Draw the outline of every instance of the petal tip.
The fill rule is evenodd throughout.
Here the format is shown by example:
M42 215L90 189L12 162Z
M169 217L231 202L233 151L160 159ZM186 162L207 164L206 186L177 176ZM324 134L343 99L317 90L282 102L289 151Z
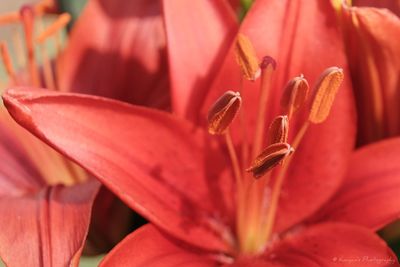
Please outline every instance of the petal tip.
M3 101L6 108L9 113L13 118L17 122L25 127L26 127L32 124L31 121L30 110L27 106L23 104L21 100L26 94L22 91L24 90L19 90L14 88L10 88L5 91L2 96Z

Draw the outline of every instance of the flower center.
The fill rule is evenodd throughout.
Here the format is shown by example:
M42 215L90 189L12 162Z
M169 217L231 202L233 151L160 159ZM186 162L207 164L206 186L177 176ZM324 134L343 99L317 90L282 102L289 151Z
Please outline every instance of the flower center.
M258 109L254 135L250 146L247 141L244 112L241 108L242 100L240 94L242 88L237 92L228 91L218 99L209 112L208 119L208 129L211 134L223 135L230 158L236 183L236 251L241 254L256 254L264 251L273 238L273 234L280 197L288 169L292 162L293 157L290 156L299 146L308 128L311 123L317 124L323 122L327 117L338 89L343 79L343 72L340 68L332 67L323 72L315 86L310 108L307 117L293 138L289 138L289 122L295 117L298 110L305 106L309 90L308 81L301 75L290 80L285 89L281 101L283 112L280 116L275 117L267 131L265 125L268 100L272 84L272 79L276 66L275 60L270 57L264 57L260 63L248 38L240 34L237 39L236 50L236 59L242 71L244 78L250 81L255 81L261 75ZM239 116L242 130L241 144L237 145L232 138L229 127L236 116ZM242 153L240 160L236 152L236 148L240 148ZM249 154L253 160L249 160Z
M71 19L70 15L66 13L59 15L49 14L52 7L44 0L33 6L24 6L17 12L11 12L6 14L0 15L0 26L8 27L12 34L11 40L3 41L0 42L0 55L9 81L14 85L31 85L37 87L45 87L51 89L58 89L57 81L58 59L62 49L62 32ZM14 65L9 51L13 51L17 59L17 67L18 71L15 71ZM54 60L50 60L51 54L53 54ZM22 28L22 33L19 29Z

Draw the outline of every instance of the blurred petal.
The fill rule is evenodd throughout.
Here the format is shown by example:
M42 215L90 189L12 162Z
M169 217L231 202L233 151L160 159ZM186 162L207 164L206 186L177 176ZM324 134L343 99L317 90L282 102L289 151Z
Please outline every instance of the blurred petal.
M341 221L363 225L375 230L377 230L396 219L400 219L400 203L399 199L400 193L400 137L393 139L389 139L363 147L354 153L351 162L351 166L347 177L341 189L325 207L321 211L313 220Z
M87 180L87 175L82 169L66 159L53 149L46 145L15 122L7 112L6 108L1 107L0 112L0 129L2 130L0 134L0 149L7 164L2 164L0 172L6 177L0 183L12 185L18 191L24 192L31 191L27 188L38 189L44 186L57 184L70 185ZM6 194L11 194L10 187L4 188Z
M19 142L14 133L9 126L9 124L12 120L8 114L6 114L6 109L1 106L0 113L0 156L1 160L0 177L0 196L4 195L15 196L21 195L30 192L35 192L47 184L36 167Z
M194 118L197 114L199 107L203 100L205 95L211 84L212 79L219 69L233 39L238 27L231 7L224 1L215 1L211 0L199 1L173 0L163 0L163 10L167 34L169 63L172 88L172 100L173 110L179 115Z
M227 166L226 159L221 154L215 143L206 142L207 135L190 124L176 119L169 114L92 96L54 93L46 90L22 88L8 90L2 97L6 106L16 121L47 143L88 170L132 208L160 227L174 235L197 245L213 249L225 250L226 244L221 238L229 233L226 225L232 221L231 207L232 203L232 181L221 174L218 166Z
M349 61L356 99L359 117L358 124L358 144L361 145L388 137L400 134L400 80L399 76L400 68L400 47L398 37L400 34L400 18L385 9L371 8L361 8L343 6L340 10L339 17L345 37L346 49Z
M400 16L400 1L396 0L378 0L380 1L372 0L353 0L352 4L355 6L375 7L380 8L384 8L388 9L398 16Z
M73 91L110 97L137 104L161 108L169 108L169 86L166 57L165 38L160 12L161 4L155 0L115 0L111 1L103 0L91 0L88 4L79 20L74 27L67 48L60 65L60 86L63 91Z
M197 251L181 243L166 236L153 226L148 224L132 233L116 246L104 259L101 263L100 267L122 266L141 267L177 267L181 266L200 267L210 267L215 266L216 263L204 256L205 252Z
M345 80L339 91L327 121L319 125L312 125L308 130L300 146L293 155L293 160L282 192L278 211L276 231L281 231L300 221L314 212L333 195L339 186L347 168L348 158L354 146L355 124L355 115L350 83L349 75L343 50L341 36L335 24L336 16L329 2L316 0L306 1L259 0L255 2L244 20L240 32L248 36L253 43L259 58L268 55L277 60L277 68L273 75L273 81L267 107L267 118L266 125L268 125L276 115L282 114L279 105L282 94L286 84L290 79L302 73L311 84L315 83L322 71L331 66L337 66L343 68L345 73ZM208 109L217 98L228 89L240 89L240 70L234 59L232 48L222 69L208 95L207 99L200 115L204 117ZM255 82L244 82L242 93L243 101L242 110L245 110L247 122L246 127L248 143L252 142L257 111L259 80ZM304 107L301 114L291 122L291 137L299 131L308 109ZM239 128L232 133L242 133Z
M97 181L91 181L84 184L76 185L71 187L55 186L48 187L36 193L27 194L23 196L0 196L0 212L4 218L0 222L0 256L7 266L78 266L79 259L81 252L89 226L92 203L100 185Z
M396 256L385 243L374 233L362 227L346 224L318 224L305 230L287 237L281 242L271 249L269 253L258 258L243 259L234 264L228 266L237 267L262 267L266 266L277 267L286 267L290 266L303 267L317 267L321 266L328 267L346 266L351 267L380 266L398 266L398 261Z

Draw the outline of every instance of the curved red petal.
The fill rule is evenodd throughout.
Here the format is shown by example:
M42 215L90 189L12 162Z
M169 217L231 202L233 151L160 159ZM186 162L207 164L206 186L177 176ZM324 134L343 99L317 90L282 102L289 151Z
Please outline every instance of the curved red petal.
M339 191L331 200L315 217L314 220L321 221L342 221L366 226L374 230L377 230L396 219L400 219L400 203L399 199L400 191L400 137L393 139L387 139L383 141L366 146L355 152L352 158L349 171L344 183Z
M346 171L349 156L354 145L355 125L355 115L350 83L350 76L348 71L340 34L336 24L336 15L329 1L323 1L313 0L306 3L301 1L260 0L255 2L245 19L239 31L249 37L255 47L258 57L271 56L277 61L267 107L266 125L269 125L275 116L282 114L279 105L282 94L286 84L293 77L303 74L311 84L315 84L321 72L331 66L338 66L344 69L345 75L345 80L337 95L328 119L320 125L312 125L308 130L300 146L293 155L293 160L281 195L275 231L281 231L300 221L314 212L333 195L339 186ZM204 105L202 114L206 114L207 110L223 91L241 88L241 78L240 70L234 60L232 48L220 73L217 77ZM252 82L244 81L242 90L243 104L247 121L246 127L248 143L252 143L256 121L258 92L260 81ZM307 108L303 108L302 113L291 123L291 131L289 136L294 136L299 131L302 122L306 117ZM241 130L237 129L236 133L241 134Z
M384 8L388 9L398 16L400 16L400 3L399 1L385 0L376 1L374 0L355 0L351 3L355 6L373 7L380 8L384 9Z
M231 223L232 181L220 175L222 170L217 167L227 165L226 160L215 143L206 142L207 134L188 123L178 120L169 114L102 98L75 94L63 94L37 89L19 88L9 90L2 96L6 106L16 121L47 143L85 168L101 181L132 208L160 227L174 235L189 242L212 249L224 250L226 245L221 236L227 234L227 224ZM212 158L205 157L212 154Z
M361 7L350 7L344 6L340 11L340 22L343 29L346 45L347 54L351 71L353 85L356 99L359 118L358 123L358 144L362 145L388 137L400 134L400 100L400 79L398 74L400 70L400 49L397 36L400 36L400 18L388 11L384 9Z
M385 243L374 233L362 227L348 224L331 223L327 224L316 225L304 230L285 237L282 241L278 243L268 252L264 255L256 258L239 259L237 263L229 266L236 267L261 267L265 266L284 267L315 267L322 266L327 267L346 266L350 267L381 266L399 266L398 261L396 256Z
M172 100L173 110L179 115L193 118L197 115L198 110L211 83L213 77L221 65L224 57L228 51L229 46L235 35L238 27L231 7L224 1L215 1L211 0L199 1L171 0L163 0L163 11L165 24L166 28L169 64L172 87Z
M119 0L110 1L102 0L94 0L89 2L80 18L74 27L69 40L68 45L60 63L59 80L60 86L63 91L71 91L105 96L136 104L162 108L166 108L170 106L168 69L167 67L165 35L161 15L161 3L156 0L133 0L129 1Z
M86 183L69 187L57 186L48 187L36 193L27 194L22 196L0 196L0 212L4 218L0 222L0 255L6 266L78 266L80 256L88 229L90 220L91 208L96 194L100 185L97 181L91 181Z
M122 266L141 267L177 267L181 266L202 267L210 267L215 266L216 263L206 257L206 252L196 250L166 236L152 225L148 224L135 231L118 244L104 259L101 263L100 267Z

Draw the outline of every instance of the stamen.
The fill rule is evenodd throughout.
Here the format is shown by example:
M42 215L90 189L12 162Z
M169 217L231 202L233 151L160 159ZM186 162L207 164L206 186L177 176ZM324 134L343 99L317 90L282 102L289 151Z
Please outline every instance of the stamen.
M307 99L309 91L309 86L307 81L302 74L298 77L295 77L287 84L282 97L281 101L281 105L288 115L289 119L292 117L293 113L297 111L301 107L303 106Z
M344 78L343 69L336 67L332 67L327 69L322 73L316 86L316 90L311 109L309 116L309 121L316 124L323 122L328 116L337 92Z
M254 178L259 178L261 177L273 168L279 164L289 155L295 151L289 144L285 143L276 143L269 146L255 159L250 167L246 171L253 173Z
M248 163L249 153L248 135L247 128L246 108L243 106L239 115L239 121L240 125L242 142L241 147L241 161L243 166L247 164ZM244 79L242 75L240 78L240 82L239 93L242 94L243 92L243 85Z
M18 23L20 20L20 14L17 12L9 12L11 13L4 14L0 16L0 25L2 25L14 23Z
M11 59L10 55L8 51L7 45L3 42L1 42L0 45L0 52L3 62L6 71L8 75L11 79L14 84L17 84L17 81L15 73Z
M56 89L55 81L52 68L51 63L48 57L46 49L45 44L42 43L38 46L40 46L41 56L42 57L43 69L44 77L46 88L52 89ZM37 21L39 31L42 31L43 27L43 21L40 17Z
M20 12L9 12L0 16L0 25L2 25L14 23L19 23L21 20L21 16ZM49 2L49 1L44 0L34 5L33 10L35 15L37 16L41 16L45 13L53 8L54 9L53 3Z
M261 83L260 94L256 126L253 145L252 156L255 157L259 154L262 148L263 144L265 124L265 120L267 104L269 92L271 91L272 79L272 74L276 67L276 61L272 57L266 56L263 60L260 66L262 70L261 79Z
M25 34L25 40L27 49L28 57L28 65L29 71L33 85L39 87L39 77L38 70L36 65L34 47L33 41L34 21L34 13L32 7L28 6L25 6L21 8L20 13L23 26Z
M343 72L341 68L333 67L324 71L320 77L320 79L316 86L317 90L313 102L308 121L307 119L295 137L292 143L293 148L297 149L307 130L311 122L314 123L318 123L322 122L327 118L335 96L340 85L343 80ZM284 180L285 177L293 157L291 157L283 166L275 180L273 187L270 204L266 218L267 218L263 232L260 232L261 240L268 240L270 239L275 221L278 203Z
M211 108L208 113L208 132L213 135L220 134L224 134L225 132L236 116L240 108L241 104L241 98L239 92L228 91L219 98Z
M26 64L25 56L24 51L23 43L20 32L15 28L14 28L12 32L12 41L17 62L17 66L25 66Z
M279 116L274 119L269 128L268 137L268 145L274 144L277 143L287 143L289 127L289 121L287 116Z
M43 1L39 1L34 7L35 13L36 15L40 15L46 13L51 13L55 11L56 11L55 1L51 0L41 0Z
M235 49L236 60L240 67L242 71L243 75L247 80L254 81L259 77L261 73L257 56L254 48L249 38L242 34L238 34L236 44L236 51Z
M37 43L42 44L46 41L46 39L52 36L57 33L57 32L63 28L70 22L71 18L70 14L66 13L63 13L48 27L40 34L36 41Z

